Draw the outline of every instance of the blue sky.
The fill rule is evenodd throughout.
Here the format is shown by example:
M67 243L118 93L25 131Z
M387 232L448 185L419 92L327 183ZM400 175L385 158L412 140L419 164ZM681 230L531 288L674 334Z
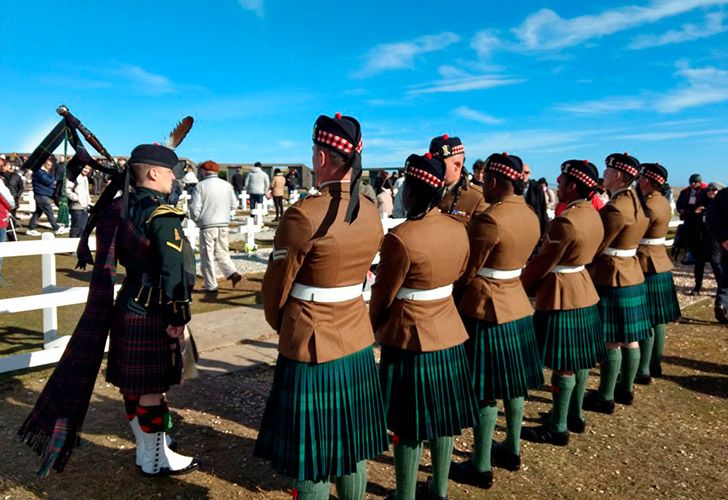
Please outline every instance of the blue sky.
M670 168L672 184L681 186L692 171L702 172L706 180L728 180L728 0L634 0L630 2L432 2L366 2L241 0L179 1L2 1L0 20L0 151L30 151L57 120L54 107L63 102L100 138L112 154L126 154L138 143L162 140L175 121L191 113L197 122L178 153L196 160L286 162L310 162L310 133L317 114L340 112L358 117L363 124L365 168L399 167L411 152L424 152L431 137L445 132L463 138L468 164L497 150L519 155L532 165L533 173L553 181L563 160L586 157L601 166L607 153L627 151L646 162L658 161Z

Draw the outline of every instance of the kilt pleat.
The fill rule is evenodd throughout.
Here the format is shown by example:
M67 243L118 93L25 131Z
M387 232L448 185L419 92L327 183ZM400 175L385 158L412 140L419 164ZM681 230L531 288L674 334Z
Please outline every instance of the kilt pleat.
M470 336L465 345L471 367L475 396L481 401L491 401L497 399L509 399L526 396L529 390L543 386L543 367L534 330L533 318L529 316L503 324L496 324L462 315L463 322Z
M598 306L594 306L570 310L537 311L534 316L534 323L544 365L552 369L570 371L591 368L606 357L606 352Z
M298 362L279 355L275 370L274 378L253 455L271 461L274 469L282 475L301 481L308 480L318 481L355 472L357 462L375 457L388 449L388 440L380 387L372 347L367 348L342 358L321 364Z
M598 305L603 327L604 339L606 343L626 343L639 341L649 337L652 333L649 311L647 303L646 288L643 282L642 284L624 287L597 287L600 298Z
M645 282L648 306L652 325L665 324L676 321L680 318L681 313L673 278L672 272L669 272L645 274Z
M150 311L145 315L139 315L126 308L126 300L117 300L113 313L113 319L111 324L106 377L107 381L118 387L121 393L128 395L138 395L168 392L171 385L180 384L180 370L172 364L172 347L177 341L169 337L166 332L168 322L165 314L161 311Z
M410 440L419 441L448 436L460 435L465 428L473 427L477 422L478 412L476 399L473 392L471 374L463 344L446 349L429 352L410 351L382 345L380 365L380 380L382 388L388 429L398 436Z

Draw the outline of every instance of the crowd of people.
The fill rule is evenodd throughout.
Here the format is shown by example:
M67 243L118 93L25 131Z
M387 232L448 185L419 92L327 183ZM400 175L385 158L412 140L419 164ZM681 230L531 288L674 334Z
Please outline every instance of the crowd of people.
M333 479L340 498L361 500L367 487L366 463L393 447L397 499L414 499L424 442L432 452L432 475L424 491L429 498L446 499L449 480L486 489L493 485L493 466L515 471L521 469L521 439L564 447L587 427L584 410L612 414L616 405L634 405L634 383L646 385L661 374L666 325L680 317L670 259L665 246L672 210L664 192L669 170L659 163L642 163L624 152L607 156L602 178L595 164L579 158L563 162L554 193L544 183L532 180L530 166L513 153L495 153L474 165L472 177L464 169L465 144L448 134L434 137L425 153L408 156L401 174L375 177L369 191L361 184L362 129L355 117L320 115L314 125L312 162L318 190L282 212L262 285L265 320L279 334L277 364L253 454L292 482L294 499L326 499ZM136 463L145 476L187 473L200 465L198 459L171 450L171 417L164 393L181 381L185 360L184 325L190 321L194 262L180 224L186 214L169 203L178 159L172 148L147 143L132 150L125 175L113 176L94 209L97 247L89 301L66 352L21 429L20 437L45 459L42 471L62 470L76 444L103 354L106 337L110 333L107 380L119 388L136 442ZM204 259L217 262L233 285L241 279L226 257L226 228L240 182L219 180L215 161L201 163L189 213L201 228ZM728 252L728 191L718 192L707 209L697 211L704 192L697 185L685 196L693 214L705 212L705 224L726 256ZM522 428L526 395L544 384L544 367L552 369L553 408L540 426ZM272 184L256 164L241 185L253 196L282 196L282 173L274 172ZM466 461L452 462L454 436L473 428L473 454ZM368 309L361 292L377 251L380 255ZM400 210L406 220L384 235L380 219L390 206L394 215ZM506 440L493 441L499 399L504 403ZM127 270L120 294L113 300L113 275L117 260ZM586 392L589 369L600 365L599 390ZM84 232L78 253L80 263L91 263ZM206 290L214 293L216 278L203 271ZM376 365L373 343L381 344L381 361ZM130 177L132 190L123 189Z

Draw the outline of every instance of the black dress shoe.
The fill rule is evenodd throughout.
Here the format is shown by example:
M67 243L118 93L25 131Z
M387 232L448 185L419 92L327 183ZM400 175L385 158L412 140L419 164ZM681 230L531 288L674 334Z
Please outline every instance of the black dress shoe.
M621 389L617 388L615 391L615 397L614 401L620 404L627 405L633 405L634 398L634 394L632 391L628 391Z
M236 285L242 280L242 276L237 272L232 273L228 278L230 281L233 289L235 289Z
M448 500L448 495L442 496L435 494L432 490L432 477L428 477L426 481L425 486L420 495L416 495L417 498L421 498L427 500Z
M449 478L456 482L463 484L466 484L484 489L488 489L492 486L493 478L492 470L485 471L481 472L476 470L471 459L466 461L457 463L453 462L450 467Z
M615 409L615 404L614 400L604 400L598 392L599 391L589 391L584 398L583 407L584 410L592 411L607 414L613 414Z
M573 417L568 415L567 420L567 427L570 432L581 434L585 431L585 419L575 416Z
M520 469L521 463L520 455L515 454L504 445L493 440L491 452L492 465L512 471L516 471Z
M521 433L521 438L527 441L538 443L546 443L558 446L567 446L569 442L569 432L568 430L561 432L554 431L548 423L537 427L522 428Z
M648 385L652 383L652 377L649 375L641 375L637 374L634 380L634 383L640 385Z

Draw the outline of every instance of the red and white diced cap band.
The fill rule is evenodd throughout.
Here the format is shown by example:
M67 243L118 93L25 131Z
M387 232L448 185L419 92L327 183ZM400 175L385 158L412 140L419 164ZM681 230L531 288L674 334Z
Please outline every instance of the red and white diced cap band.
M326 144L346 154L350 154L354 149L357 153L361 153L363 146L361 139L355 149L353 144L346 139L332 133L322 130L316 130L316 141Z

